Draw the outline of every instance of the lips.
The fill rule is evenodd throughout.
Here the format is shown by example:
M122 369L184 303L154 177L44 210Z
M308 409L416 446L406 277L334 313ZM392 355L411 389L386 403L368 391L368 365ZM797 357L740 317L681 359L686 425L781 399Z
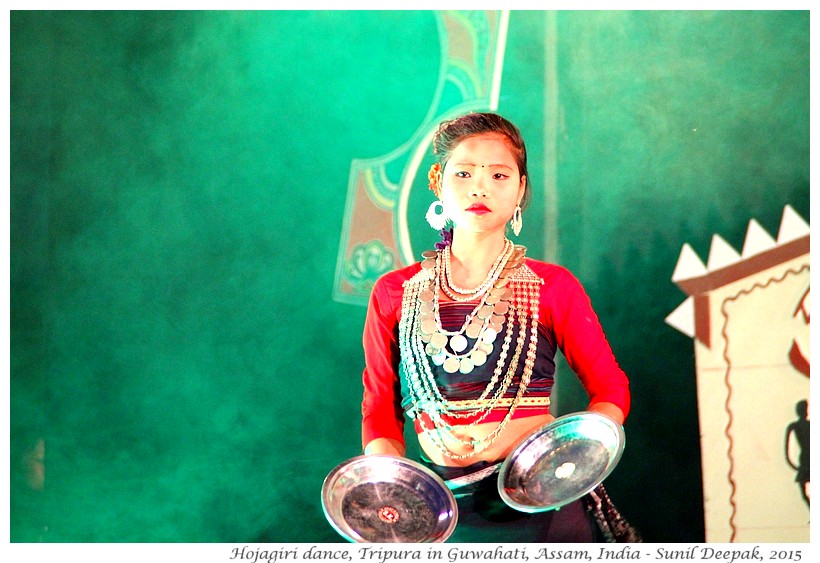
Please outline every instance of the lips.
M491 211L485 204L476 203L469 206L466 211L481 215L482 214L488 213Z

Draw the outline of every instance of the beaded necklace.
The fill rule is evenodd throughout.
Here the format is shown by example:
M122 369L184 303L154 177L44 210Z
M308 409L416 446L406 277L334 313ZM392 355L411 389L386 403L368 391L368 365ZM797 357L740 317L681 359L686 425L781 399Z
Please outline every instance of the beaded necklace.
M422 270L405 282L399 331L400 358L407 376L409 393L413 403L410 414L415 417L423 411L433 423L431 437L440 451L452 459L465 459L476 455L490 446L504 429L525 392L533 372L537 343L538 301L541 279L524 264L525 247L513 244L507 240L504 249L491 267L487 277L477 288L471 290L455 287L451 280L449 249L423 252ZM485 362L502 330L504 334L498 359L488 383L478 399L469 401L470 406L464 408L463 401L448 401L441 393L434 376L431 364L442 367L446 372L467 374ZM462 440L448 420L471 420L470 424L458 425L470 427L483 422L492 412L500 407L523 358L524 365L518 388L504 417L490 434L478 440ZM439 312L439 297L441 293L458 302L479 301L458 331L447 331L442 327ZM447 446L447 442L468 446L473 451L457 455ZM518 322L518 333L513 346L514 326ZM468 338L475 340L470 347Z

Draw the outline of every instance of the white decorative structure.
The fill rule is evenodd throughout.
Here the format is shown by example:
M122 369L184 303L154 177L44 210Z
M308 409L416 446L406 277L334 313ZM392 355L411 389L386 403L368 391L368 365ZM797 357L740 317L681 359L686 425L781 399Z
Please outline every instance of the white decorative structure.
M808 438L810 285L810 226L789 206L785 207L776 241L756 221L751 219L741 254L720 237L714 234L706 266L687 243L683 247L671 280L689 297L665 319L667 323L694 339L702 461L706 541L711 542L809 542L808 455L800 456L802 441ZM804 472L797 476L802 463Z

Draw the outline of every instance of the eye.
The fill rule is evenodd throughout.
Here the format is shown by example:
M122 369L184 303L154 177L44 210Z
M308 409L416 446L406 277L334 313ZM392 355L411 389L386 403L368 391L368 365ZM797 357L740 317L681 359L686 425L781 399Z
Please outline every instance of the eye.
M493 175L493 178L499 180L504 180L510 177L508 176L510 175L505 174L499 172Z
M459 171L455 173L455 176L461 178L466 178L470 177L469 173L465 171Z

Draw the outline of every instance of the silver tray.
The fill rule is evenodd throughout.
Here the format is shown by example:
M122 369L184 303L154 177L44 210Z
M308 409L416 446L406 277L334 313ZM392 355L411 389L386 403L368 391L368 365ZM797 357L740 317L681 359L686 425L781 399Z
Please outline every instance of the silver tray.
M443 543L452 533L457 523L457 505L454 497L441 478L425 466L408 459L387 455L361 455L340 464L327 475L322 486L322 505L325 516L334 529L348 541L360 543Z
M607 415L587 411L559 417L533 432L518 445L502 464L498 479L498 490L501 497L512 508L525 512L539 512L556 509L580 498L591 491L609 475L620 459L625 445L625 436L622 425Z

